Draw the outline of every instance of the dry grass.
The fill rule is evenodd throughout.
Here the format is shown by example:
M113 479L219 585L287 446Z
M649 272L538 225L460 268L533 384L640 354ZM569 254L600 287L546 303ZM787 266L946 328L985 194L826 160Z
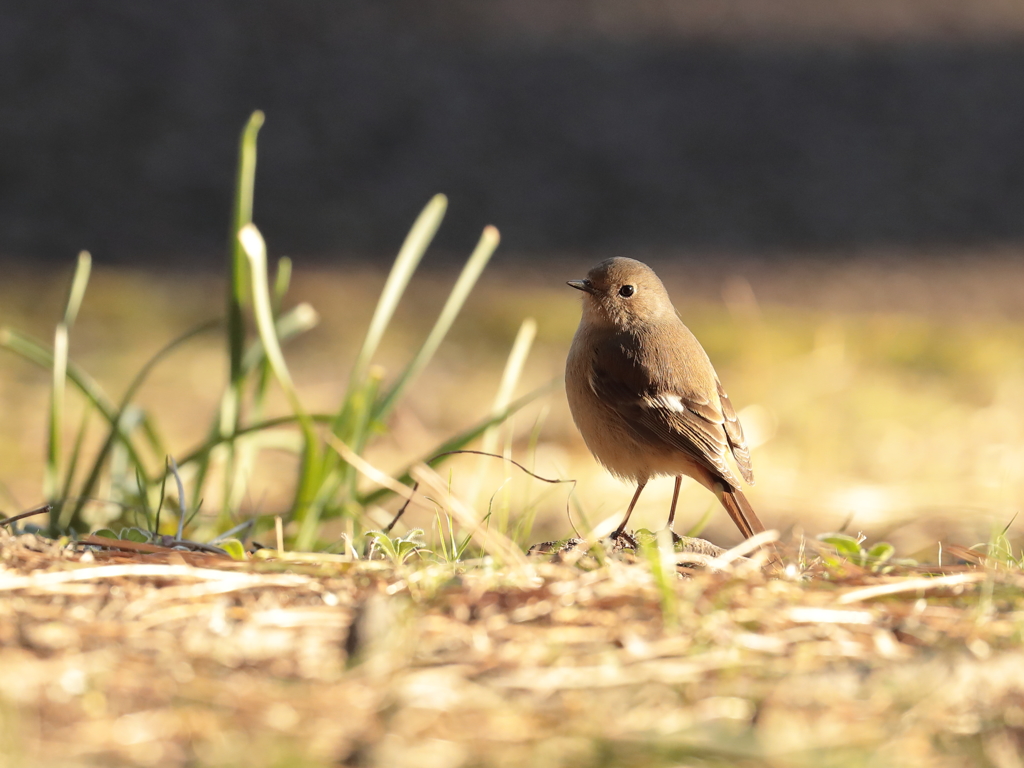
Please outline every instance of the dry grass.
M534 560L513 569L475 561L454 566L417 560L398 568L377 561L293 563L265 560L245 563L175 551L144 555L67 548L50 541L4 535L0 576L0 718L6 765L315 766L321 765L512 766L760 766L1019 766L1024 746L1024 661L1021 651L1024 577L1017 570L969 566L927 575L910 571L879 576L851 566L831 570L814 557L780 577L766 577L755 564L740 561L721 571L660 580L648 561L610 563L592 571ZM675 607L666 613L666 592Z

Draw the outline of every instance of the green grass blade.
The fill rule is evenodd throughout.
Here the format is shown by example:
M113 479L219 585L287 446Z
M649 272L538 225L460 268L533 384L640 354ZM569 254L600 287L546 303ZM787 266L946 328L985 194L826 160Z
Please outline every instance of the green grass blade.
M69 360L67 366L67 378L97 410L111 427L117 428L117 408L96 381ZM50 369L55 365L53 352L31 337L9 328L0 328L0 346L43 368ZM126 435L119 431L118 438L124 442L135 466L147 477L144 464L140 454L133 441ZM157 445L154 449L159 450L161 446Z
M434 196L417 218L409 232L389 273L350 375L347 391L332 426L332 432L345 442L350 444L360 424L370 423L374 403L365 397L370 366L384 334L414 273L441 223L447 208L447 198L440 194ZM338 484L338 467L340 460L336 453L329 452L324 457L319 476L333 493ZM360 406L369 409L367 413L356 412ZM319 497L323 498L322 488ZM352 446L358 451L362 448Z
M276 316L280 312L284 299L290 286L292 271L292 262L290 258L286 257L281 257L278 261L278 266L275 277L273 293L273 309Z
M461 449L479 437L492 427L502 422L561 383L556 379L538 388L513 402L501 412L489 416L437 446L423 458L408 466L396 479L399 483L408 484L412 483L411 468L419 464L425 464L434 467L451 457L445 456L434 459L440 454ZM358 497L357 502L364 506L377 502L381 499L391 495L391 491L385 488L381 488Z
M48 435L47 458L44 476L44 498L56 509L58 489L61 485L60 474L60 466L62 451L63 418L66 386L66 377L68 354L68 328L63 322L58 324L55 331L50 404L48 419Z
M492 413L497 413L507 407L520 377L536 335L537 327L536 321L531 318L527 318L522 323L514 341L506 363L492 409ZM496 449L498 436L497 428L492 428L483 435L482 451L493 453Z
M51 518L56 515L62 486L67 485L61 479L61 465L63 450L64 408L66 399L69 334L78 314L91 272L91 255L83 250L79 255L69 289L63 318L55 330L50 404L48 419L48 440L46 465L44 473L44 497L52 505Z
M495 398L491 408L491 414L497 414L504 410L511 401L536 334L537 324L532 318L527 318L520 326L506 362ZM474 503L478 502L483 484L488 474L484 464L489 460L485 457L480 457L477 463L478 467L465 498ZM487 453L495 453L497 449L500 424L490 428L483 434L480 449ZM505 462L505 474L508 479L511 465Z
M299 335L315 328L319 322L319 315L313 307L307 303L301 303L276 319L275 324L275 334L282 345ZM245 374L249 374L266 361L263 343L261 339L256 339L247 349L243 358L242 370Z
M175 481L178 492L179 510L179 519L176 534L176 538L180 540L184 537L184 529L186 524L187 510L183 483L176 463L173 456L168 456L170 469Z
M320 447L313 420L309 418L299 398L276 336L267 272L266 248L264 240L255 226L249 223L239 233L239 239L249 261L252 284L253 308L258 332L268 361L296 416L304 436L305 449L292 512L303 524L303 537L296 545L301 549L312 545L311 537L315 535L318 521L308 522L306 513L319 485L320 459Z
M160 436L152 419L148 413L144 413L142 418L141 425L142 433L145 437L154 456L159 456L166 455L166 444Z
M134 511L137 515L137 508L135 504L135 490L141 477L140 473L133 466L122 441L115 439L111 445L106 466L105 489L98 495L105 501L113 504L125 511ZM126 409L121 421L122 431L130 435L140 426L143 414L140 408L133 405ZM138 525L137 519L132 523Z
M309 303L302 303L282 316L282 306L291 282L292 263L289 258L283 257L278 260L278 268L275 276L272 299L272 308L275 319L275 332L281 345L293 336L311 329L319 322L319 316ZM258 359L253 361L252 365L260 364L260 372L255 387L251 412L254 418L260 419L268 384L273 375L270 365L262 351L262 343L257 338ZM243 369L247 361L243 360Z
M401 248L387 279L350 376L350 391L361 385L366 376L373 357L412 276L441 223L447 208L447 197L439 194L430 201L414 223Z
M264 114L257 110L250 117L241 134L232 220L228 247L230 263L229 268L227 337L230 360L230 381L235 384L241 376L241 363L245 342L245 334L243 310L247 303L249 284L246 255L238 239L238 234L244 227L252 222L252 217L257 151L257 135L264 122Z
M165 471L160 483L160 493L155 513L154 533L160 534L161 514L165 499L166 493L166 483L167 477L170 473L170 454L165 455Z
M298 335L311 329L319 323L319 317L315 310L307 303L300 304L283 315L279 314L290 281L291 263L289 259L280 259L274 287L273 306L275 317L275 333L281 345ZM259 441L246 441L235 446L229 464L232 471L218 522L218 529L222 529L231 523L244 498L246 489L260 451ZM247 415L248 420L261 420L263 416L266 393L274 374L264 352L262 341L258 338L247 348L242 364L243 374L247 377L256 370L256 374ZM201 489L197 486L194 491L197 495Z
M256 420L256 430L261 428L263 396L269 379L273 374L266 360L262 341L258 337L248 347L243 358L243 374L247 376L260 369L249 417ZM309 303L301 303L276 319L275 330L279 343L283 344L315 327L319 322L319 316ZM212 451L212 447L210 452L193 452L199 459L194 475L191 502L193 508L198 504L209 468ZM225 521L230 517L240 493L239 475L248 471L250 457L242 456L234 459L235 480L229 488L230 495L222 513ZM252 430L239 428L234 431L221 432L219 424L215 424L206 440L211 447L234 444L233 434L243 434ZM222 400L233 396L233 390L229 388L222 393ZM287 417L292 424L298 420ZM183 460L179 466L185 466L187 462ZM327 421L333 420L333 414Z
M89 423L94 407L91 401L87 401L83 410L82 418L69 459L67 468L65 472L64 485L61 492L61 503L71 495L71 489L83 446ZM137 466L136 457L131 454L131 450L126 443L126 449L135 466L135 471L142 475Z
M75 323L88 283L91 272L91 254L87 251L81 251L78 256L76 267L69 290L68 298L66 302L63 324L70 330Z
M311 329L319 322L319 316L309 303L302 303L282 317L282 309L284 300L291 283L292 267L291 259L283 257L278 260L278 266L275 277L272 296L272 309L275 320L275 332L281 345L295 334ZM262 407L267 387L272 376L272 370L264 355L259 361L261 365L260 377L257 381L253 399L253 411L258 417L262 412ZM292 327L293 321L297 327Z
M45 369L52 369L54 362L53 352L42 343L26 334L4 326L0 331L0 348L4 348ZM105 415L112 415L114 411L113 401L106 394L97 382L69 361L67 372L68 377L79 389Z
M300 424L307 419L283 355L276 332L269 289L267 271L266 248L265 243L257 228L251 224L247 224L239 233L239 238L249 262L252 286L253 309L260 340L267 359L293 411L299 418Z
M275 334L282 345L293 336L311 329L319 322L319 316L309 303L302 303L284 315L281 314L283 303L291 281L292 263L289 258L283 257L278 260L278 267L275 277L272 298L272 309L275 320ZM260 370L254 389L250 411L251 417L257 419L261 418L267 388L273 375L272 369L263 352L262 342L258 339L247 350L242 364L244 373L248 374L259 364Z
M99 479L103 465L115 441L120 438L127 447L131 442L122 431L123 418L135 394L155 366L178 347L200 334L220 326L220 321L211 321L189 331L173 340L156 353L142 368L130 384L124 395L114 416L106 439L95 459L90 472L81 490L77 502L69 512L66 508L57 524L59 529L80 525L83 506L88 502ZM139 462L140 471L144 471L144 466Z
M292 263L289 258L283 257L278 260L278 267L275 277L272 301L272 307L275 320L275 332L282 345L293 336L311 329L319 322L319 316L309 303L302 303L284 315L281 314L284 300L291 282ZM266 390L273 375L270 365L262 351L262 344L258 338L254 345L250 346L243 361L243 369L248 374L256 365L260 366L259 376L256 382L251 410L252 418L261 419ZM250 353L254 353L249 361Z
M372 404L376 400L378 389L383 377L383 371L378 367L371 367L366 385L362 387L354 398L351 412L354 417L347 433L351 448L359 454L365 446L372 428ZM352 465L343 464L340 468L336 464L325 470L323 481L317 497L317 502L322 510L327 509L331 500L342 486L348 489L346 499L354 499L358 474Z
M248 304L250 285L247 257L238 239L238 234L252 219L257 152L257 136L264 122L264 114L257 110L250 117L241 133L232 218L228 243L228 282L226 300L226 338L229 360L229 378L227 390L221 399L217 428L221 435L233 433L239 425L245 378L242 364L246 343L244 309ZM225 509L228 505L235 461L233 444L229 444L225 463L224 484ZM204 481L208 467L201 466L197 476ZM199 483L194 490L198 494L203 483Z
M293 415L285 415L246 425L233 434L224 436L216 435L212 436L191 451L185 454L178 463L180 468L184 468L192 463L201 461L211 452L219 446L258 432L283 426L295 425L300 423L300 417ZM306 418L310 419L314 424L331 424L336 414L307 414ZM160 482L162 475L150 480L151 484Z
M489 261L500 241L500 234L495 227L489 226L484 229L476 247L465 265L433 327L421 347L375 410L374 418L382 420L387 417L406 389L430 361L458 315L479 277Z
M155 534L157 533L153 511L150 504L148 490L147 486L138 473L136 473L136 494L139 500L141 506L141 510L146 520L146 529Z

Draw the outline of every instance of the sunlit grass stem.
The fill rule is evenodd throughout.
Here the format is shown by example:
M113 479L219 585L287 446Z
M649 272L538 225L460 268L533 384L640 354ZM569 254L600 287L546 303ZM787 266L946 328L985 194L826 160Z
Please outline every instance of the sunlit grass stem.
M266 249L264 240L254 225L248 224L239 231L239 239L249 261L252 290L253 309L257 328L267 360L286 397L293 412L296 416L304 438L303 457L292 511L294 516L302 522L298 547L305 548L311 546L316 535L315 520L311 526L304 519L308 511L308 506L316 493L321 452L319 441L313 422L302 404L282 353L276 333L267 274Z
M69 347L69 336L78 314L91 272L91 255L83 250L78 257L68 294L63 317L55 329L48 434L47 462L44 472L44 495L51 507L51 523L60 518L63 488L69 484L68 478L61 478L63 446L64 414L66 396ZM88 423L84 421L80 428L85 429ZM76 437L76 445L81 442Z
M244 227L252 223L252 216L257 156L257 136L264 122L264 114L257 110L250 117L241 135L232 217L228 241L228 280L226 300L226 338L229 362L229 385L222 397L218 428L222 435L232 433L238 429L246 375L242 364L246 341L244 310L249 303L249 281L247 257L237 236ZM224 513L229 515L232 509L232 487L235 481L235 450L233 442L226 447L223 499ZM198 468L197 488L202 486L208 467L204 464Z
M464 304L500 242L500 234L494 226L486 226L475 248L463 268L431 330L419 349L388 392L374 409L374 419L385 419L408 387L431 360L456 319Z
M439 194L434 196L416 219L401 248L385 284L349 377L349 392L355 391L363 382L385 332L413 275L442 221L446 212L448 201L446 196Z
M536 336L537 326L536 321L528 317L522 323L515 338L505 365L496 395L491 408L492 415L502 412L508 405L517 386L534 340ZM486 464L490 460L482 456L477 463L478 467L466 497L478 504L484 478L488 475ZM486 431L482 437L481 450L486 453L496 453L499 437L499 424ZM506 461L503 475L507 483L510 477L511 467ZM507 487L503 496L508 499Z

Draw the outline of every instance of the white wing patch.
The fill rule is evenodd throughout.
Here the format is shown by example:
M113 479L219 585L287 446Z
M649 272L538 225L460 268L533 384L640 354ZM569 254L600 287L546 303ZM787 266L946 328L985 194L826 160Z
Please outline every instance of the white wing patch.
M680 413L686 412L687 409L679 395L663 394L652 398L644 398L645 405L652 408L658 408Z

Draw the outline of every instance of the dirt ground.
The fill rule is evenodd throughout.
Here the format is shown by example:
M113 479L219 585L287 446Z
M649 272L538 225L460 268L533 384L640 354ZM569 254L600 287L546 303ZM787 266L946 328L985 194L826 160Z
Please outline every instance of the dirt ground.
M0 533L0 743L7 766L609 766L1016 766L1024 753L1024 654L1021 650L1023 576L1017 570L971 565L877 575L852 565L827 568L816 555L784 549L791 564L782 575L767 577L756 562L724 555L716 570L688 571L684 578L642 557L590 569L536 558L502 565L485 559L456 565L413 559L402 565L319 556L318 562L261 557L247 562L172 550L148 554L95 549Z

